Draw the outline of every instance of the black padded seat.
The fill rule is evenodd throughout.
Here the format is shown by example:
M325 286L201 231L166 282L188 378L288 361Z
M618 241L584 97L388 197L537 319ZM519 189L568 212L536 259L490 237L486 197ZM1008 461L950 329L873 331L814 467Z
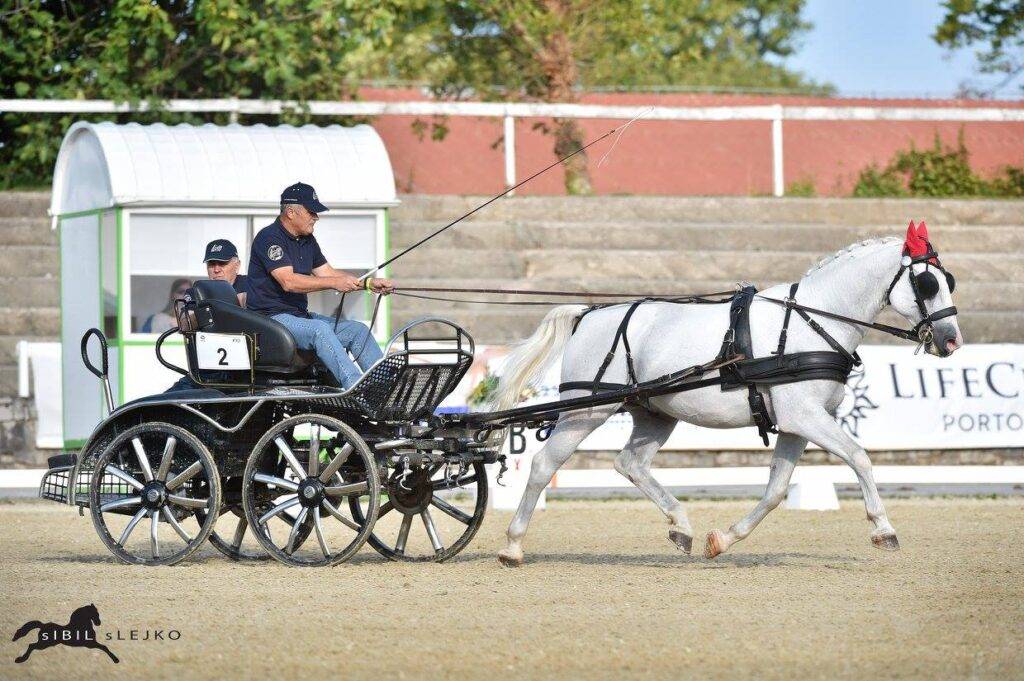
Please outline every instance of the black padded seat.
M257 345L256 370L273 373L292 374L306 371L316 360L315 352L299 350L293 336L286 327L270 317L240 307L233 287L225 281L199 280L193 284L193 298L197 305L197 310L207 310L209 315L198 315L202 331L232 334L245 333L256 336Z

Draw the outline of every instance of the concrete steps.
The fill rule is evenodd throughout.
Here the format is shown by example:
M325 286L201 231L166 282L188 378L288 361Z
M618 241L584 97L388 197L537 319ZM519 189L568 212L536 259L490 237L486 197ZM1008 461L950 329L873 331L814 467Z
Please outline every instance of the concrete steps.
M745 252L780 251L808 252L820 258L850 244L870 238L901 236L906 226L878 225L791 224L750 225L674 222L605 222L586 223L543 221L529 223L516 220L507 222L478 220L465 222L424 245L423 249L542 249L554 246L560 248L595 249L737 251L741 249ZM1024 251L1024 230L1008 225L992 226L960 226L955 229L935 230L936 245L947 258L962 253L1011 253ZM430 221L393 222L391 233L391 245L394 252L413 244L437 229L439 225Z
M31 217L49 220L47 213L50 203L50 192L42 191L6 191L0 193L0 218L14 218Z
M768 250L753 258L748 251L664 250L610 249L605 250L560 248L554 243L550 248L503 250L479 248L473 249L417 249L404 256L390 267L393 278L429 278L432 273L463 277L467 280L498 278L510 279L571 278L599 281L610 272L620 278L669 280L675 278L699 281L710 280L793 281L802 275L822 257L803 251ZM961 281L1002 282L1021 281L1024 270L1024 253L963 253L945 260Z
M625 223L635 221L753 224L826 224L849 225L870 224L891 225L895 229L905 228L909 219L924 220L935 228L950 225L1012 225L1020 223L1023 208L1020 201L992 200L923 199L877 199L689 197L617 196L581 197L547 197L532 196L502 198L486 208L486 219L497 221L521 220L538 221L602 222L612 217ZM392 211L392 222L415 221L435 222L439 227L480 205L490 197L405 195L401 197L402 203Z
M13 246L44 246L56 249L58 245L57 231L50 228L50 222L47 218L29 217L0 217L0 247Z

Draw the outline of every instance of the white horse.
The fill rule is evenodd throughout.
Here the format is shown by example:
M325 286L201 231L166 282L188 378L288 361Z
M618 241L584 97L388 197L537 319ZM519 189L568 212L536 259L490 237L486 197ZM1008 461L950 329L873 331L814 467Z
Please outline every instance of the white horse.
M877 491L868 454L839 425L834 415L844 396L844 386L836 381L817 380L760 387L779 432L764 495L751 512L725 531L714 529L706 537L705 556L715 557L749 535L759 522L784 499L792 472L809 441L840 458L855 471L862 491L874 546L897 551L900 545ZM723 392L718 386L650 398L649 408L630 403L627 407L634 424L627 444L614 460L615 469L638 487L668 517L670 541L689 554L693 533L684 506L655 480L651 472L652 459L680 421L711 428L739 428L753 425L746 389ZM814 265L801 280L796 299L800 304L872 323L887 304L914 326L923 320L914 286L902 266L905 246L922 237L911 224L906 243L895 237L861 242L844 249ZM534 333L510 353L495 401L500 410L514 405L525 386L562 352L561 376L562 382L593 380L628 306L616 305L590 312L573 328L585 307L573 304L552 309ZM636 309L627 331L638 381L647 381L691 365L702 364L717 356L728 324L729 305L647 302ZM583 440L624 405L616 404L563 413L532 465L527 487L507 532L507 545L498 558L506 567L523 564L523 539L540 492ZM783 306L755 298L749 312L754 357L766 357L776 348L784 314ZM933 355L948 356L964 343L955 315L931 323L933 334L925 349ZM788 330L787 352L830 350L824 339L793 313ZM862 327L812 314L833 338L852 353L866 333ZM922 301L929 315L952 305L947 279L939 275L937 293ZM620 347L602 381L627 383L626 359ZM789 285L777 285L759 293L782 301L788 295ZM916 261L907 268L913 277L927 269L927 263ZM586 396L588 389L562 391L561 399Z

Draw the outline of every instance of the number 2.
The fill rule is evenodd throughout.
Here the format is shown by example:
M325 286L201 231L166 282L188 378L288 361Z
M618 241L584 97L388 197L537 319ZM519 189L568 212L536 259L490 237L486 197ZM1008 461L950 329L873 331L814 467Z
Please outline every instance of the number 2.
M228 362L226 361L227 357L227 350L224 348L217 348L217 351L220 355L220 360L218 363L219 366L228 366Z

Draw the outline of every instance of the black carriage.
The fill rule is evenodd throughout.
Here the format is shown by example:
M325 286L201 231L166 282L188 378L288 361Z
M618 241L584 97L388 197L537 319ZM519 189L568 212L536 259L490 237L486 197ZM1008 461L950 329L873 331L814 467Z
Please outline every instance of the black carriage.
M366 541L390 560L446 560L465 548L480 526L487 506L488 481L484 465L499 460L496 443L476 440L471 429L453 427L434 412L455 387L473 362L474 344L468 333L450 321L430 317L410 324L393 335L382 358L351 388L343 391L312 353L300 351L286 328L275 320L241 308L231 287L223 282L201 280L177 307L178 328L161 336L155 349L161 363L191 380L187 389L156 394L113 408L107 377L105 338L93 328L82 339L83 362L105 383L111 413L94 431L78 454L54 457L41 485L40 496L89 510L100 538L118 559L137 564L173 564L188 557L207 540L233 560L256 560L269 556L291 565L334 565L349 559ZM183 335L188 367L176 367L160 354L164 340L175 332ZM92 336L98 337L103 356L100 369L91 364L86 349Z

